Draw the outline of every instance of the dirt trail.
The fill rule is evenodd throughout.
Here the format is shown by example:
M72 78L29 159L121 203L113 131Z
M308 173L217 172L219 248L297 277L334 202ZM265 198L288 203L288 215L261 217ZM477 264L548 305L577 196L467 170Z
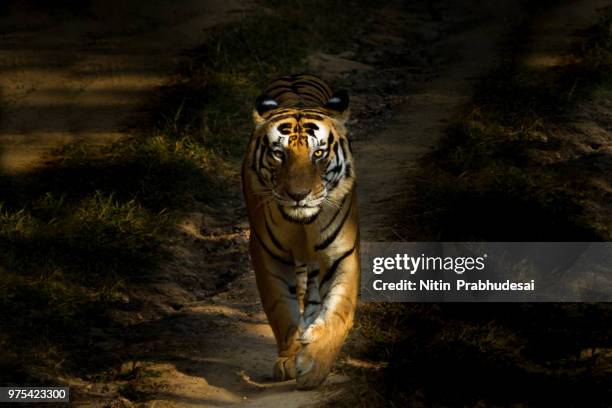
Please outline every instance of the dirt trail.
M453 62L441 71L439 77L409 96L407 102L399 107L385 130L370 141L355 144L359 178L360 216L363 241L405 240L394 231L394 223L402 221L397 219L397 208L406 190L405 181L409 171L417 166L421 157L435 147L450 121L469 100L473 83L478 77L494 67L499 53L498 46L506 31L519 19L519 8L512 1L497 3L483 14L491 16L483 24L454 36L444 44L441 51L451 57Z
M397 180L405 180L409 171L417 166L419 158L437 144L449 122L469 100L474 79L494 66L498 55L496 46L513 22L517 21L520 12L515 2L504 1L489 5L490 10L486 11L491 17L486 23L456 36L448 43L446 52L457 50L456 62L441 73L440 77L410 96L408 102L398 109L385 131L376 136L375 140L356 144L359 179L360 197L369 197L360 201L360 215L363 241L405 240L394 231L394 223L401 222L401 217L394 210L394 203L406 195L407 186ZM522 62L532 69L541 69L572 62L567 59L567 50L575 42L577 30L588 27L597 21L598 10L611 5L607 0L580 0L568 2L545 12L532 26L533 31L532 42ZM380 199L372 199L373 195Z
M51 6L44 12L37 8L25 8L2 5L7 9L0 19L0 25L3 29L0 38L0 170L18 171L30 166L50 149L68 141L82 139L92 143L103 143L122 136L126 119L142 102L147 93L163 83L176 65L180 51L201 44L204 34L203 30L238 17L246 4L238 0L180 1L161 0L148 3L146 8L134 0L93 0L88 10L81 12L73 11L74 7L56 10Z
M172 62L159 57L170 48L195 45L200 38L202 28L225 19L238 4L230 1L204 2L182 2L174 17L155 16L155 9L163 10L163 2L156 2L149 18L153 27L156 17L169 22L164 28L132 27L125 25L129 12L117 19L117 27L125 27L118 33L90 20L92 36L83 38L61 26L49 25L41 36L41 30L4 35L0 39L2 102L9 104L3 111L0 133L4 168L18 169L39 155L38 151L67 138L105 139L121 136L121 122L149 89L161 83ZM72 378L64 379L74 387L78 405L97 406L133 406L132 401L117 395L131 396L150 407L207 407L240 404L246 407L300 407L323 401L327 396L317 391L297 392L294 382L275 383L269 378L276 351L272 334L261 308L251 271L231 283L228 290L206 301L185 305L179 312L164 319L132 326L127 331L123 355L133 359L125 361L121 380L100 382ZM498 46L510 24L516 21L518 11L507 0L486 11L490 17L478 26L455 35L438 49L449 62L441 68L437 79L420 85L397 110L383 131L366 140L355 142L359 175L360 215L364 241L399 239L393 233L394 220L386 215L392 214L405 187L402 182L421 156L435 146L448 123L468 100L473 81L496 64ZM571 4L593 10L602 2L582 1ZM558 17L564 30L568 30L566 16L560 11ZM203 232L196 229L184 231L199 240ZM331 376L328 382L345 381L340 376ZM229 220L227 228L235 227L236 220Z
M359 175L360 216L364 240L373 241L378 240L399 239L393 232L393 219L387 218L395 209L396 198L403 194L405 187L401 182L422 156L436 145L448 124L469 100L472 86L478 77L494 67L498 60L500 43L512 24L516 24L521 16L514 1L498 2L486 12L490 17L485 23L455 36L439 48L451 62L439 71L439 76L408 96L406 103L398 107L385 130L368 140L358 141L354 144ZM208 333L206 337L207 346L201 345L200 349L210 356L217 356L216 369L202 367L197 381L208 382L223 389L214 393L224 401L240 403L249 407L266 407L270 406L301 407L324 401L330 396L315 392L296 392L292 382L276 384L270 382L270 365L275 353L272 335L257 301L258 297L254 285L254 279L250 273L238 281L233 289L208 302L184 311L182 319L189 319L202 312L221 325L220 329ZM565 50L576 29L593 23L602 1L576 1L547 15L547 24L536 30L535 48ZM201 406L216 405L213 400L199 401ZM332 376L329 381L343 382L343 378ZM563 41L563 46L556 46L556 41ZM224 309L225 313L211 313ZM548 20L553 15L555 24ZM548 35L553 26L556 31Z
M560 6L543 16L533 25L537 33L522 60L523 64L532 69L544 69L574 62L569 59L566 51L573 45L577 38L578 31L595 23L599 16L598 11L606 7L612 6L610 0L580 0L568 2Z
M166 319L132 328L127 355L137 356L136 365L142 367L142 373L136 385L138 393L145 396L147 406L163 407L196 406L200 407L239 404L246 407L302 407L324 401L330 396L316 391L296 392L294 382L274 383L271 379L271 366L276 354L273 336L259 303L251 271L232 283L229 290L209 300L186 306L177 314ZM384 240L393 224L378 214L389 213L395 196L401 193L402 186L399 180L403 180L409 167L415 165L418 158L435 145L447 123L468 99L472 81L493 66L498 51L497 46L509 24L513 22L513 9L509 7L502 13L491 13L495 18L480 26L453 37L452 41L442 44L440 50L450 63L439 71L439 77L431 82L422 84L420 90L408 96L408 101L399 108L387 128L369 140L356 142L355 147L360 176L361 224L366 240ZM333 374L327 382L342 382L346 379ZM385 197L384 201L371 199L373 197ZM90 398L96 393L90 390Z

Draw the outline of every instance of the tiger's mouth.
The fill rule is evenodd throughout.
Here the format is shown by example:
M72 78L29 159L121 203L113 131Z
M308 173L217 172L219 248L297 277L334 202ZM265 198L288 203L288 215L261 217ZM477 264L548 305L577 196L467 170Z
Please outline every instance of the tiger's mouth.
M321 209L319 205L309 205L308 203L301 205L295 202L294 205L287 205L279 204L278 207L281 213L285 219L291 222L306 224L310 223L315 220Z
M311 197L297 201L291 199L283 194L273 193L276 200L276 204L284 219L291 222L306 224L314 221L321 210L321 207L325 200L326 195L324 193L317 196L319 197Z

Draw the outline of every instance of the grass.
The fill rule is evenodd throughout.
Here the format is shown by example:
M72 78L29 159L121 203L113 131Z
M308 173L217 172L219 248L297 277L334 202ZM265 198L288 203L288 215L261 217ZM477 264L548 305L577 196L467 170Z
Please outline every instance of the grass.
M492 307L484 307L480 304L385 304L369 303L360 308L359 324L356 330L363 335L368 347L359 358L386 365L381 369L345 367L356 383L350 389L351 395L340 394L335 406L358 407L384 406L389 407L418 406L436 407L457 406L607 406L612 396L607 374L612 362L608 350L612 344L609 327L604 323L610 318L610 308L603 304L497 304Z
M544 241L585 240L610 240L612 230L607 214L591 212L592 207L604 206L612 197L595 187L609 161L604 155L597 153L597 144L588 140L588 136L576 135L569 117L581 104L590 102L596 94L612 90L610 75L612 68L612 38L610 28L610 17L604 15L600 23L583 34L583 38L573 51L570 64L539 70L527 68L520 60L528 34L519 35L511 45L509 54L497 69L480 82L473 101L459 121L450 128L440 147L425 159L423 173L415 177L416 183L412 192L415 218L415 225L409 225L407 231L417 231L418 238L449 240L540 240Z
M472 104L450 129L441 146L424 160L422 173L416 174L406 213L416 215L401 235L414 240L556 241L610 240L609 210L596 211L592 208L608 208L612 198L607 192L595 189L597 183L609 183L609 156L584 148L594 140L579 133L570 123L573 115L612 92L612 15L606 11L599 24L583 33L582 40L573 50L572 64L539 72L529 70L519 63L530 33L517 36L500 66L478 84ZM340 406L428 406L608 406L612 396L609 377L612 336L608 323L611 311L607 304L499 304L488 306L477 304L398 304L370 303L360 307L354 338L367 345L355 356L370 362L375 369L346 365L342 368L354 379L354 385L335 402Z
M0 383L40 383L66 372L80 375L103 370L105 362L92 363L93 356L105 354L89 335L91 328L119 332L108 311L124 307L124 296L131 286L145 283L159 272L159 265L170 256L164 249L174 233L174 225L189 211L207 212L239 197L238 165L248 141L252 103L264 84L274 77L306 70L303 60L312 51L333 52L353 44L353 37L363 29L362 22L368 10L365 2L316 1L310 2L265 0L262 7L233 23L213 28L202 46L186 52L181 64L166 85L158 89L144 108L146 120L134 125L133 135L109 146L95 147L77 142L64 146L47 159L45 164L26 173L0 175Z

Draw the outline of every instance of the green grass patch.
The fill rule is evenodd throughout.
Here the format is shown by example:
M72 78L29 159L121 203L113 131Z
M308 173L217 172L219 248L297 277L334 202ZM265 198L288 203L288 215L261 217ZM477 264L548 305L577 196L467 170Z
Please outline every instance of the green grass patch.
M292 73L310 72L303 59L314 51L333 52L343 51L355 45L354 39L364 30L363 21L371 7L364 1L341 2L320 0L305 2L297 0L286 2L270 0L263 2L263 6L238 22L213 29L207 42L187 53L188 58L179 68L173 81L160 90L154 103L157 108L150 121L167 137L179 140L186 138L223 156L242 157L251 127L250 117L255 99L267 83L274 78Z
M89 333L91 328L113 329L108 310L122 306L122 295L132 285L138 285L155 276L161 262L169 256L163 249L173 235L175 222L188 211L208 212L211 207L223 207L228 200L235 204L240 196L239 163L248 142L251 126L250 114L255 98L265 83L277 76L305 71L304 57L314 51L334 52L344 50L362 30L368 7L365 1L346 2L317 0L312 2L270 0L236 22L213 28L202 46L187 52L176 72L144 108L146 121L134 124L134 136L104 147L93 147L83 143L71 143L56 151L45 164L26 173L0 174L0 346L0 382L37 380L63 370L81 373L86 369L86 362L101 351L93 344Z

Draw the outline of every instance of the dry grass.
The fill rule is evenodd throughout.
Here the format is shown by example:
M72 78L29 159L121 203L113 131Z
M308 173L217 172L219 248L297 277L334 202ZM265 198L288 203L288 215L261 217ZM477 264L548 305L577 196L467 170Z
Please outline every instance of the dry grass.
M303 71L303 58L314 50L331 52L349 42L363 28L360 22L367 11L365 2L316 1L312 2L266 0L262 9L245 16L241 21L212 29L203 45L188 52L167 85L159 89L144 109L148 120L134 124L134 135L115 144L99 148L78 143L66 145L49 157L45 165L25 174L0 174L0 383L23 383L30 381L38 384L66 372L78 375L98 373L105 368L105 352L97 345L120 337L120 330L110 316L113 309L139 308L125 301L129 289L155 277L161 263L172 255L165 251L176 232L176 223L188 212L211 213L210 209L237 205L240 195L237 165L247 144L252 104L263 84L275 76ZM71 0L65 6L87 14L86 3L81 11ZM24 7L41 8L40 1L23 2ZM229 279L218 275L218 291ZM337 24L342 24L342 35L337 35ZM100 337L94 343L92 330ZM68 24L72 14L64 15Z
M525 43L520 35L511 45L509 54L496 70L481 81L472 104L466 110L462 118L450 128L440 147L425 159L423 172L414 176L414 191L410 191L411 213L419 215L406 227L406 235L417 239L525 241L610 240L612 232L607 204L611 201L608 184L600 177L610 166L609 141L602 140L610 113L601 111L590 121L590 128L581 130L574 127L589 105L607 103L612 88L609 73L612 69L612 42L609 17L602 17L600 24L583 33L582 40L573 51L573 64L550 68L543 72L528 69L518 62ZM594 212L593 208L601 208L600 214Z
M573 51L575 64L537 73L522 68L518 63L525 40L518 34L501 66L481 81L472 104L449 132L440 147L423 161L423 171L409 180L415 188L407 194L408 207L402 212L413 214L401 235L416 240L554 241L609 240L611 236L611 210L609 131L612 113L610 72L612 68L612 18L607 13L598 25L583 33L582 41ZM362 305L350 346L355 351L350 354L369 363L358 366L347 363L339 368L353 379L344 393L337 390L335 405L348 407L541 406L608 406L612 396L608 378L612 363L612 335L608 323L612 309L606 304L370 304ZM588 128L577 128L576 121L587 119Z

